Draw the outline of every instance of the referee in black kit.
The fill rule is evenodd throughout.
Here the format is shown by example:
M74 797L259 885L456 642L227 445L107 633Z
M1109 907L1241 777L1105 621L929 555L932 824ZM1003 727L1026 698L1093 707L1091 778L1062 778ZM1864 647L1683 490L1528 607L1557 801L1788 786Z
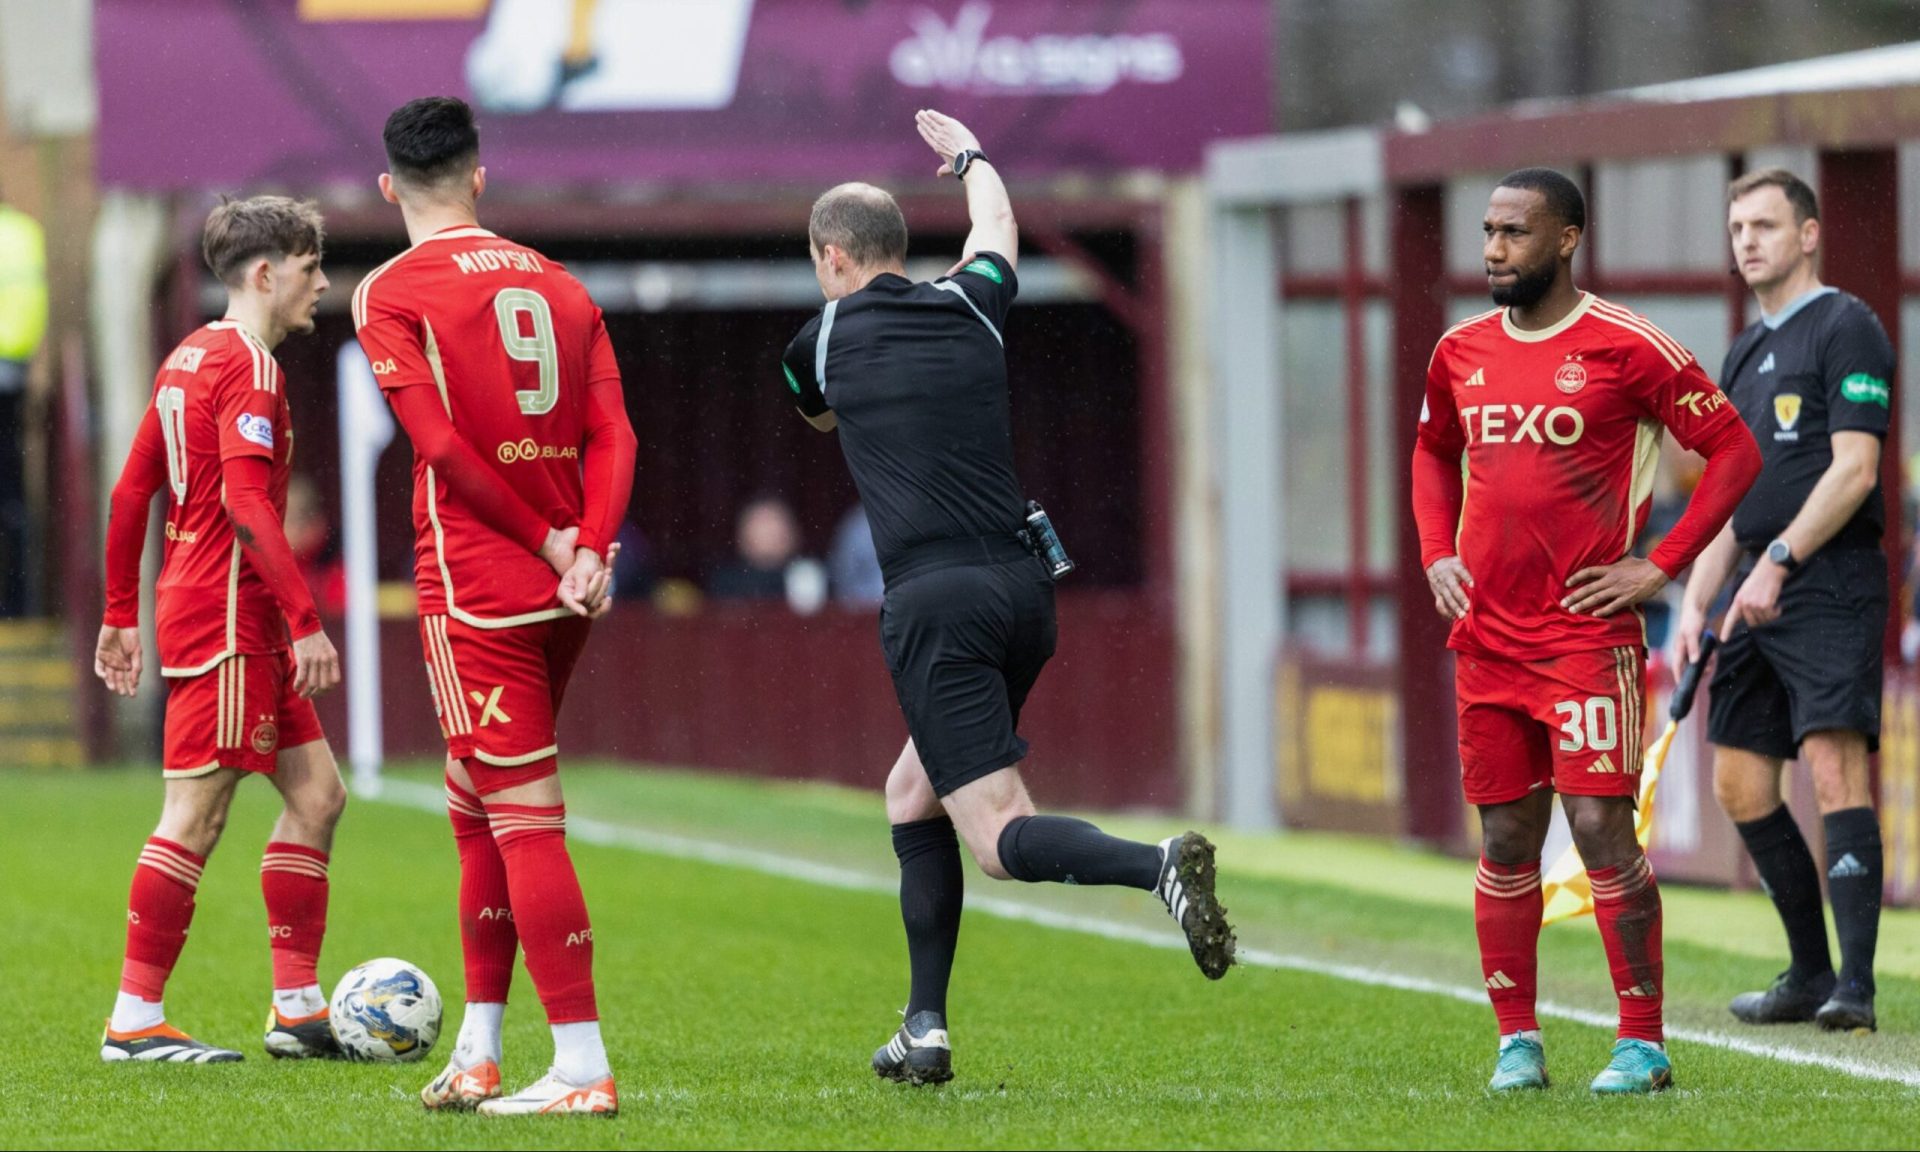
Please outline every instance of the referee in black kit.
M1709 693L1716 797L1736 825L1786 928L1792 962L1767 991L1740 994L1729 1007L1750 1024L1814 1021L1830 1031L1875 1028L1873 964L1882 892L1882 842L1870 791L1868 757L1878 744L1889 576L1880 543L1886 517L1878 470L1887 427L1895 354L1880 321L1860 299L1819 283L1815 261L1821 233L1815 194L1805 182L1783 169L1765 169L1733 181L1728 194L1729 229L1736 267L1759 301L1763 319L1739 335L1727 355L1720 380L1763 450L1763 471L1722 534L1694 564L1679 628L1682 656L1696 656L1709 608L1737 566L1741 569L1731 611L1738 623L1722 645ZM1797 757L1809 764L1824 824L1827 874L1842 962L1837 977L1830 961L1818 874L1809 848L1782 798L1782 762Z
M1178 922L1203 973L1217 980L1232 962L1235 940L1214 895L1213 845L1194 831L1152 845L1116 839L1081 820L1036 814L1017 770L1029 747L1016 733L1021 707L1056 644L1053 573L1023 538L1028 516L1013 467L1003 331L1016 290L1017 230L1005 186L967 127L940 113L922 110L915 119L920 135L964 184L972 227L961 261L942 279L915 284L903 275L908 236L902 212L887 191L857 182L834 187L815 201L809 224L810 253L827 303L790 344L783 357L784 379L805 419L823 431L836 430L870 524L885 583L879 638L910 736L886 783L886 806L901 871L901 904L912 976L904 1024L871 1061L880 1077L917 1084L951 1079L946 996L964 900L958 839L964 839L981 870L996 879L1135 887L1158 895Z

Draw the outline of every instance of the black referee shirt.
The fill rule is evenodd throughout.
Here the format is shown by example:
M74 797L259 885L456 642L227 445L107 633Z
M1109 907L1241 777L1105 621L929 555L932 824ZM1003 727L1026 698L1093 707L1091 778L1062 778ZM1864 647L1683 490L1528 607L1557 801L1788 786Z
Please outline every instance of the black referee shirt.
M1859 430L1886 438L1895 353L1881 323L1869 307L1853 295L1829 289L1800 305L1775 329L1758 322L1737 336L1724 362L1721 384L1744 418L1763 455L1762 473L1734 512L1732 523L1738 542L1749 551L1760 551L1788 527L1832 461L1831 433ZM1874 490L1826 548L1876 548L1884 529L1884 497L1877 481Z
M795 336L783 355L784 378L803 414L835 413L840 444L867 514L882 571L893 571L908 551L933 542L988 537L1008 539L1024 525L1024 508L1012 461L1008 381L1001 331L1018 287L1013 267L998 253L980 253L956 274L928 283L914 283L898 275L882 274L861 290L829 304Z

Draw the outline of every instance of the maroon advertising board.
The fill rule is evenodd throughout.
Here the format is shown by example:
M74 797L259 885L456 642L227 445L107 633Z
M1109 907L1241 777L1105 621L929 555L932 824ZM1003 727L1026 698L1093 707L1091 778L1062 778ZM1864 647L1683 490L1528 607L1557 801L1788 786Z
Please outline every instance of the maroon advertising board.
M392 108L419 95L458 94L481 109L486 164L518 186L634 184L815 184L824 179L930 174L934 164L911 128L915 109L934 106L968 121L1003 171L1024 175L1196 170L1209 140L1259 134L1270 128L1271 33L1266 0L543 0L100 0L94 18L101 99L97 170L104 185L149 189L364 184L383 168L379 129Z

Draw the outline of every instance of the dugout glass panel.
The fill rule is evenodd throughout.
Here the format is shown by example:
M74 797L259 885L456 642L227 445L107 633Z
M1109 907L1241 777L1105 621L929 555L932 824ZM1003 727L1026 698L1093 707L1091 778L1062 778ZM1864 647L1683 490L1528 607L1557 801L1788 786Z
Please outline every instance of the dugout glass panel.
M1284 483L1286 551L1290 573L1345 573L1350 555L1347 482L1344 308L1336 302L1321 300L1291 301L1282 313L1283 378L1286 382L1283 415L1286 443Z
M1717 154L1682 158L1603 164L1595 166L1588 208L1589 228L1582 244L1595 246L1593 256L1602 276L1624 271L1655 273L1724 271L1729 261L1723 204L1726 181L1726 160Z

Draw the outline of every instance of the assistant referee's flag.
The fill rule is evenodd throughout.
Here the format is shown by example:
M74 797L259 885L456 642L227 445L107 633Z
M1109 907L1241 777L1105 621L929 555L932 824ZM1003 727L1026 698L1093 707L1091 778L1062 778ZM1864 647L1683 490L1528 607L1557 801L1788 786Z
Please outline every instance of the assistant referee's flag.
M1720 641L1710 629L1702 635L1699 656L1683 671L1669 704L1669 720L1663 732L1646 755L1637 800L1635 827L1636 839L1644 851L1650 842L1655 790L1679 723L1690 711L1707 661ZM1543 926L1593 913L1594 906L1589 877L1575 845L1569 846L1543 879ZM1722 630L1731 626L1730 619Z

